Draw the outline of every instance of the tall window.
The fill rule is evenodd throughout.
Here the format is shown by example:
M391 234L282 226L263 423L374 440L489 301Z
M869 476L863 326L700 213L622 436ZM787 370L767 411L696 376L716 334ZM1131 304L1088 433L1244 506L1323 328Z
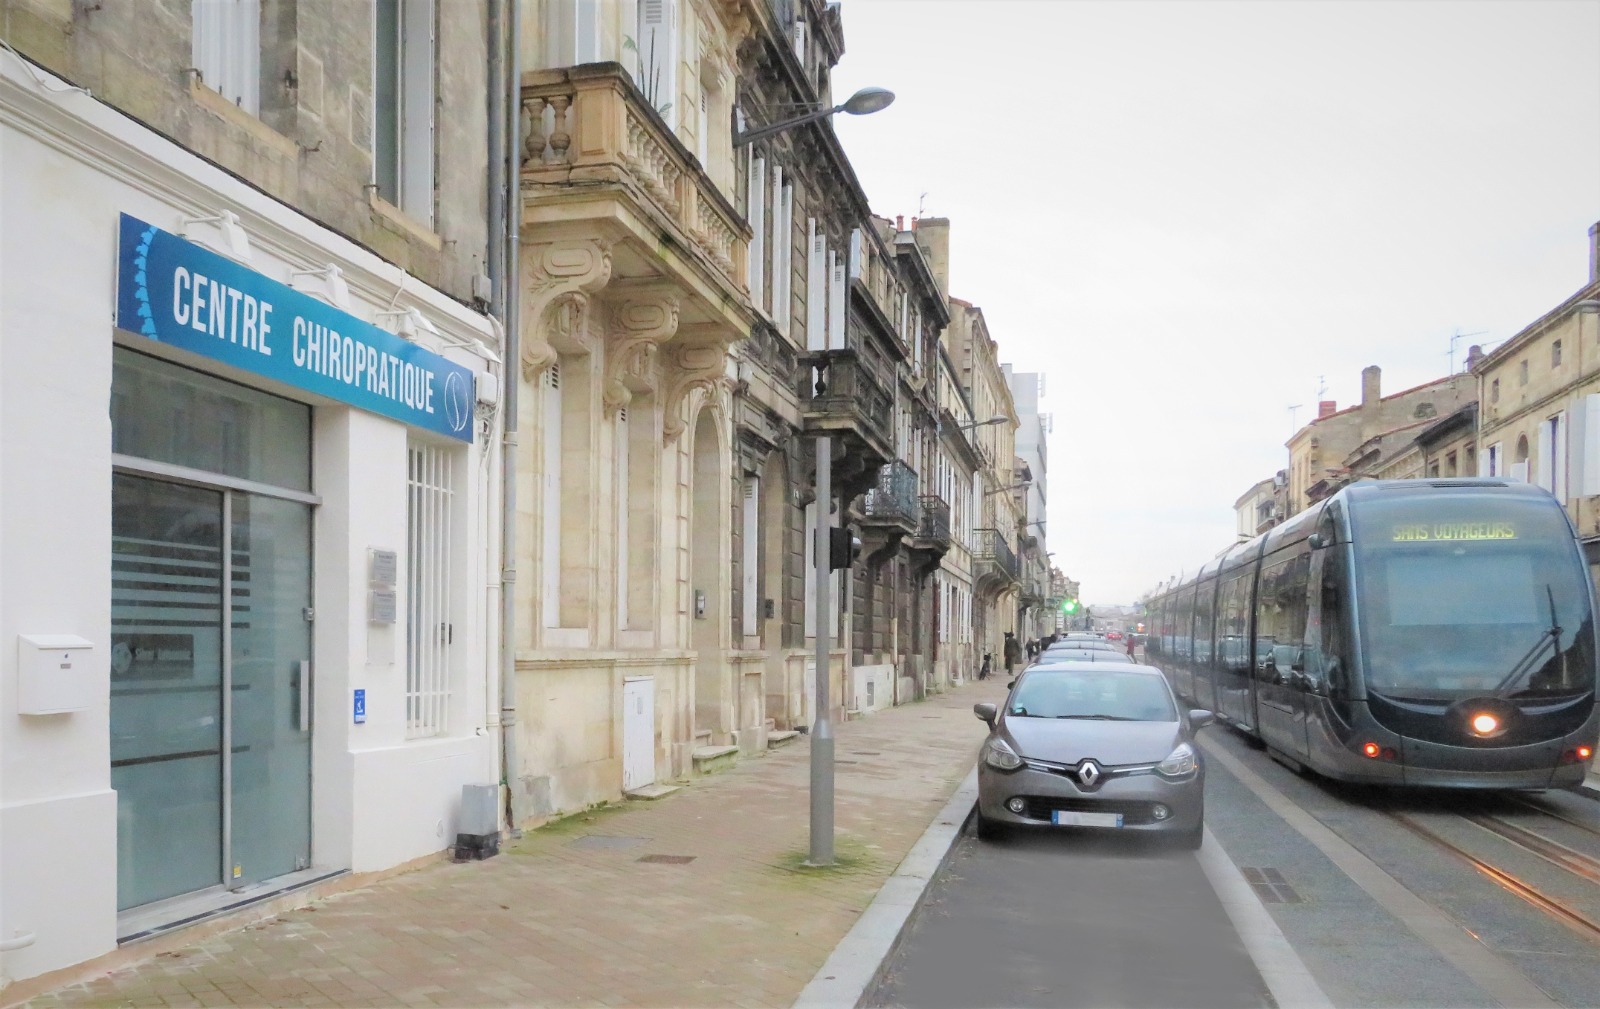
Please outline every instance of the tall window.
M767 262L765 213L766 207L766 163L762 157L751 157L747 191L747 220L751 228L752 234L748 247L748 285L754 305L759 309L765 308L765 270Z
M630 541L633 535L630 511L631 485L631 437L628 409L624 406L618 410L614 435L614 455L616 467L614 498L617 520L616 551L616 581L617 625L619 629L628 629L631 625L629 576L630 572Z
M450 449L414 444L409 447L407 584L408 594L406 703L408 738L441 735L448 730L450 693L450 650L454 639L451 594L453 554L453 453Z
M758 477L749 477L744 484L742 539L742 583L743 605L741 633L748 637L758 634L759 593L758 588L758 578L760 531L759 526L760 482Z
M1562 359L1562 341L1558 339L1552 342L1551 354L1552 360L1552 368L1559 367Z
M546 62L549 67L561 67L600 62L600 0L550 0L547 4Z
M672 129L679 121L679 104L676 77L678 61L677 0L638 0L638 28L636 36L638 81L641 92Z
M380 196L418 220L433 225L434 168L435 0L375 0L373 154L375 183Z
M260 42L260 0L192 0L192 65L199 70L202 84L218 92L242 109L254 115L259 114Z
M548 628L560 627L562 419L561 366L558 361L547 368L542 377L543 421L542 495L543 523L543 584L542 603L543 625Z

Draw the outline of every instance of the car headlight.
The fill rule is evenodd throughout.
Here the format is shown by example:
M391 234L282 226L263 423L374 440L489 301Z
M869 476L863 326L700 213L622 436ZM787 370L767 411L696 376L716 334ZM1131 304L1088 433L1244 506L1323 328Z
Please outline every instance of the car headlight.
M1000 739L996 738L989 741L984 750L984 762L991 768L1002 771L1014 771L1023 766L1023 762L1019 755L1006 743Z
M1198 759L1194 749L1187 741L1178 745L1171 754L1157 765L1156 770L1161 776L1173 779L1184 778L1194 774L1198 768Z

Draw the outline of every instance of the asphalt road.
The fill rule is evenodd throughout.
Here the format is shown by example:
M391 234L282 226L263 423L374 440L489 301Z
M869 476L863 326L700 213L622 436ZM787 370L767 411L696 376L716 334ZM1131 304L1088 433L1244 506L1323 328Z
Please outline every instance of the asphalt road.
M930 1009L941 1007L1242 1007L1271 1005L1267 990L1193 854L1129 836L1094 836L1068 830L1017 834L998 842L979 842L968 829L945 862L877 987L868 993L862 1004Z

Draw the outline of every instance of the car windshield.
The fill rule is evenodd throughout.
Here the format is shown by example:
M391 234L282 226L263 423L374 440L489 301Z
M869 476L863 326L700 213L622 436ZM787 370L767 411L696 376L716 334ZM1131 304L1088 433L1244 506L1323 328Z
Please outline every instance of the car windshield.
M1068 718L1143 721L1177 721L1177 715L1166 683L1159 676L1146 672L1093 672L1040 670L1025 677L1015 690L1009 702L1009 715L1021 717Z
M1384 695L1424 699L1453 699L1495 692L1507 696L1562 695L1593 689L1593 637L1586 572L1559 506L1546 499L1464 495L1458 498L1378 500L1352 511L1365 675L1369 689Z

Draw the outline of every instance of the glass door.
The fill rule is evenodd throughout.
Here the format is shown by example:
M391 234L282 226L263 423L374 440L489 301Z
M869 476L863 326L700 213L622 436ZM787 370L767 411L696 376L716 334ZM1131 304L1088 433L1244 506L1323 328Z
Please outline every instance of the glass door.
M111 734L112 785L118 794L118 909L220 886L234 889L310 866L311 508L299 502L230 490L204 488L118 472L113 483Z
M310 867L311 684L311 508L301 503L251 494L229 493L227 503L230 513L232 758L229 782L231 858L226 862L229 886L234 888Z
M113 483L112 623L110 731L111 780L118 797L118 908L122 909L217 885L222 881L224 801L224 656L221 615L224 578L222 492L117 474Z

